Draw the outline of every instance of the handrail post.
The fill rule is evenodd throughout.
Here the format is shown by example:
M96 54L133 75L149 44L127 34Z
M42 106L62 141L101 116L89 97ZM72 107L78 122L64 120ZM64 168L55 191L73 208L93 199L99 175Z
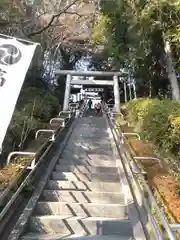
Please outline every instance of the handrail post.
M25 152L21 151L17 152L19 151L13 151L15 152L10 152L7 158L6 165L9 165L11 159L14 155L18 155L17 156L19 155L24 156L31 156L29 155L35 156L36 153L34 152Z
M174 223L176 224L170 224L170 228L171 226L172 231L176 231L180 230L180 224L178 223Z
M173 231L180 228L180 224L176 225L173 226L169 224L160 208L159 207L154 196L145 180L144 176L145 172L141 172L141 170L137 163L137 160L145 160L147 159L156 161L160 163L161 163L161 159L154 157L143 157L137 156L133 157L129 154L128 153L127 155L128 151L124 146L123 148L122 144L120 140L120 147L118 147L119 144L118 139L125 141L127 139L123 137L123 133L118 132L116 128L116 123L113 122L112 118L109 113L107 113L107 117L109 121L111 129L115 135L114 136L114 140L116 141L118 149L122 151L123 151L122 158L123 163L124 161L124 166L127 172L128 177L132 178L131 181L132 181L137 184L138 184L139 188L138 188L142 197L146 211L146 212L150 217L150 221L151 225L153 228L155 235L157 238L162 240L163 238L162 232L160 230L154 216L153 217L149 203L152 202L151 203L156 210L157 215L161 222L170 240L175 240L175 235L174 237ZM143 197L144 191L142 190L142 186L145 191L148 195L149 200L145 200ZM137 171L133 171L131 162L133 161L135 165ZM138 174L139 177L135 180L134 177L135 174ZM133 160L129 162L128 155Z
M125 136L135 136L139 139L137 140L141 140L140 135L137 133L130 132L132 133L128 132L130 133L126 132L124 133L123 131L122 135Z
M51 138L53 142L55 140L53 140L55 137L55 130L51 129L39 129L38 131L37 129L35 136L35 138L36 140L40 132L51 132L52 134Z
M31 162L31 169L33 169L35 167L36 163L36 159L32 159L34 160Z
M63 114L68 114L68 117L71 118L72 111L60 111L58 115L61 116Z
M52 118L50 121L50 125L52 125L52 122L55 121L61 121L63 122L59 124L62 124L62 127L66 126L65 125L65 120L69 118L64 118L66 119L62 118Z
M5 189L0 197L0 202L4 204L4 201L11 192L13 190L11 198L5 205L0 213L0 221L2 220L14 203L23 190L27 183L33 179L34 179L34 173L37 172L42 163L45 162L45 157L49 152L51 148L53 145L53 143L50 143L44 151L42 153L42 147L40 152L34 153L36 152L11 152L8 157L6 162L9 164L11 160L13 155L32 155L32 161L31 161L24 165L19 166L23 169L19 176L22 176L22 175L26 170L30 170L27 176L22 177L25 178L17 187L17 181L15 181L15 177L12 183ZM60 133L58 127L57 131L53 130L52 140L54 140L57 132L58 136ZM42 146L46 146L45 144L49 143L49 139L46 139L45 142ZM67 136L65 142L66 143L70 135L70 131L69 131ZM71 126L72 121L68 121L69 125L68 126L70 125L71 129L73 129L73 126ZM61 151L61 153L64 148L64 146L62 146ZM44 130L47 132L47 129ZM37 155L37 157L36 158L36 153ZM38 162L37 159L38 156Z
M134 156L133 158L136 160L153 160L158 162L161 163L161 160L160 159L156 157L146 156Z

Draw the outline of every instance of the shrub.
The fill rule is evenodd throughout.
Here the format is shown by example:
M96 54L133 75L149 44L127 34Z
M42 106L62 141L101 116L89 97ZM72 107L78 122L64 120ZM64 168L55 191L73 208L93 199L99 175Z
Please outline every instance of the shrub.
M171 151L172 152L179 147L180 143L180 103L176 101L166 100L161 101L157 99L138 99L130 102L126 104L127 110L128 119L134 126L136 131L140 133L142 137L156 145L157 147L162 148L167 151Z
M172 143L172 147L174 151L178 151L179 153L180 141L180 116L176 117L171 115L169 118L170 120L170 129L171 133L170 138Z
M135 125L137 131L139 132L141 130L144 120L144 119L148 113L150 108L154 105L155 105L158 100L148 99L144 99L143 98L139 99L130 101L127 105L128 116L128 120L134 125Z
M29 87L22 90L16 106L16 110L15 110L9 127L3 145L3 156L4 160L9 152L16 149L22 149L27 146L28 143L34 139L34 135L37 129L42 128L46 128L48 123L51 118L56 116L59 110L59 102L57 98L53 96L54 95L45 89Z
M52 94L46 90L44 90L33 88L26 88L22 93L19 100L19 107L23 113L23 114L31 116L31 115L37 120L40 122L46 123L47 122L53 117L57 115L59 108L59 102L57 98L52 95L54 94Z

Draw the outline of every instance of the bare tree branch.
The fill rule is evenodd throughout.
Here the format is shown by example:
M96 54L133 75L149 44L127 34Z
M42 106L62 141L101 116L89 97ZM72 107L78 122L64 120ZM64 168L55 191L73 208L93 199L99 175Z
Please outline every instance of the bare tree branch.
M38 19L49 12L46 12L48 11L41 13L36 17Z
M74 0L73 2L65 7L64 8L63 10L56 14L52 16L49 22L42 28L36 31L29 34L28 33L28 37L29 37L40 34L49 28L52 24L54 20L58 17L60 17L61 14L63 14L72 6L77 2L80 0Z
M77 13L78 12L73 12L65 11L66 14L70 14L79 16L80 17L86 16L85 15Z

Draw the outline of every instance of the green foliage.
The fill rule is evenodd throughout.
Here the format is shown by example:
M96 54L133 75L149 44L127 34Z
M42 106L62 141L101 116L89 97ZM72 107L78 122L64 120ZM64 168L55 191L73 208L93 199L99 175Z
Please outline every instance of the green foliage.
M59 102L57 98L51 93L47 90L43 88L28 87L22 90L15 110L12 118L8 133L6 137L4 146L6 147L5 152L9 147L9 145L22 149L27 141L31 140L38 128L46 128L47 124L52 117L56 116L59 110Z
M59 104L58 99L51 94L51 93L46 90L37 88L26 88L22 93L20 99L22 102L23 103L27 103L22 107L21 105L21 110L24 114L31 115L36 119L37 119L41 122L43 122L45 123L49 121L49 119L57 115L59 108Z
M145 99L141 98L137 100L133 100L127 103L127 105L129 112L129 117L131 122L139 122L141 123L146 115L147 115L149 107L151 107L156 101L153 99Z
M136 129L146 140L150 141L158 147L166 151L170 151L174 153L177 152L180 142L180 103L175 101L165 100L160 101L156 99L141 99L137 100L133 100L126 105L127 109L128 118L130 122L134 125Z
M54 95L47 90L42 88L29 87L31 88L27 88L23 89L19 98L17 106L19 110L15 111L14 118L14 122L19 123L20 126L22 126L24 121L26 121L28 125L30 125L32 129L36 129L41 125L48 122L52 117L56 116L59 110L59 103L57 98L53 96Z
M108 23L109 25L110 21L107 16L101 15L97 18L99 19L97 21L93 28L92 33L92 42L95 44L106 44L108 41L108 32L107 27L108 29Z
M27 114L26 115L21 112L22 111L15 110L11 123L11 128L10 126L11 132L12 130L14 134L20 138L22 131L22 130L26 124L26 128L31 129L31 131L35 131L39 126L39 124L37 120L32 116Z
M143 1L133 0L115 0L111 1L107 0L100 0L101 10L101 14L108 17L109 21L108 27L106 29L105 35L109 37L104 49L109 50L109 55L112 56L117 70L124 67L128 68L137 80L139 89L137 89L139 96L154 96L158 97L161 94L169 96L169 85L171 81L168 82L168 78L166 68L167 64L164 44L167 39L169 41L172 49L173 62L176 62L175 68L178 72L179 67L180 47L179 48L180 24L179 20L180 18L180 5L178 0Z

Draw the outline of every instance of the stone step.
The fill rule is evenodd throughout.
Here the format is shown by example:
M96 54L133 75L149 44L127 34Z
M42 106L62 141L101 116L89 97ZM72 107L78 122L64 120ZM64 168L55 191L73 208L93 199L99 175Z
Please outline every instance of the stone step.
M116 166L107 166L109 167L105 166L87 166L87 167L89 171L89 172L96 173L105 173L114 174L118 173L118 170ZM81 166L80 169L82 168Z
M71 172L71 171L75 173L81 173L79 172L87 174L95 173L99 173L103 174L101 173L107 174L111 173L112 174L116 174L117 172L117 168L115 167L107 167L95 166L97 167L92 166L74 165L65 165L57 164L55 168L57 170L55 171L66 172Z
M91 173L87 174L76 171L76 173L74 172L61 172L53 171L52 174L52 179L55 180L59 180L76 181L82 181L86 182L90 181L113 182L120 182L119 176L118 174L102 173Z
M133 236L133 228L131 222L128 220L123 220L106 218L90 217L89 218L73 217L71 218L67 216L61 216L50 215L46 216L33 216L31 217L27 228L28 228L28 232L41 233L55 234L56 233L61 234L61 237L63 237L74 234L81 236L94 235L111 235L130 236L128 237Z
M121 187L122 186L118 183L106 182L86 182L88 183L79 182L61 181L49 180L47 184L47 188L53 190L57 190L78 191L83 191L102 192L115 192L120 193L122 192Z
M93 173L85 175L88 176L89 179L91 179L91 181L96 182L108 182L119 183L120 185L120 180L118 172L117 174L105 173Z
M65 237L60 236L62 235L56 234L50 234L32 233L28 233L22 237L21 238L20 240L63 240L67 239L79 240L132 240L132 237L125 236L111 235L103 235L87 236L81 237L83 236L75 235L73 233L73 235Z
M76 216L81 217L96 217L109 218L122 219L126 219L127 217L127 208L125 205L115 204L108 204L88 203L72 203L52 202L38 202L35 209L35 215L62 215L70 217Z
M57 163L62 166L63 165L68 165L72 164L77 165L82 165L96 167L106 167L106 168L110 167L115 168L116 166L116 161L112 160L108 160L98 159L98 155L95 155L95 157L91 155L90 154L91 158L87 156L85 159L85 157L83 158L79 157L79 156L75 158L67 158L67 156L60 159L59 160ZM110 158L113 158L109 156L107 156Z
M77 182L75 181L90 181L90 180L86 175L81 173L77 174L70 172L61 172L53 171L51 176L52 178L52 180L60 180L73 181Z
M67 165L66 163L66 165L56 164L55 169L55 171L60 172L69 172L78 173L82 172L83 173L87 173L85 174L89 173L88 168L83 165L79 165L71 164Z
M51 190L44 190L43 194L41 198L44 201L53 201L51 202L57 201L73 203L75 202L88 203L97 203L112 204L110 203L117 204L123 204L124 202L124 195L121 193L107 193L109 192L102 193L86 191L87 192L77 191L73 191L67 192L69 191Z
M79 159L60 159L57 163L57 164L62 166L75 165L84 165L82 164L86 165L86 162Z
M94 166L105 167L116 167L116 162L115 160L103 160L103 156L102 158L97 155L89 154L91 155L87 155L89 156L88 163L90 166ZM110 159L112 158L112 156L108 156L109 158Z

